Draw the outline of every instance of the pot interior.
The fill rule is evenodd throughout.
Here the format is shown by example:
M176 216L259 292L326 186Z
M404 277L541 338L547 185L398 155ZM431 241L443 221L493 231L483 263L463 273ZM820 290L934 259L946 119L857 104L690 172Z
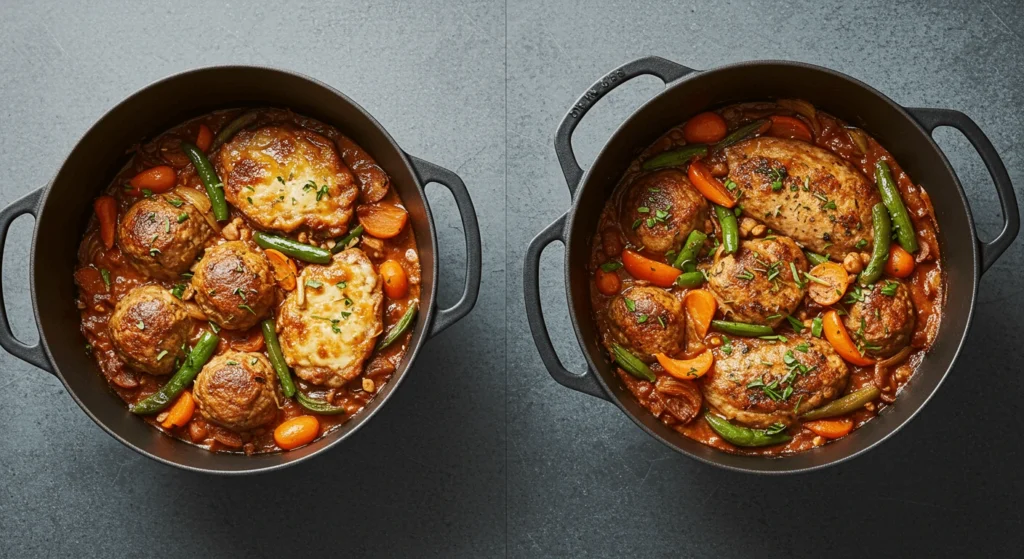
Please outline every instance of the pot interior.
M162 80L138 92L107 113L82 138L63 165L41 203L34 239L32 285L39 331L59 375L74 398L96 422L119 440L157 459L189 468L225 473L240 473L282 466L310 456L341 440L373 415L395 390L423 341L432 317L436 291L435 240L426 196L403 153L383 128L357 105L329 87L309 79L282 71L251 67L220 67L193 71ZM186 120L214 110L242 106L281 106L333 125L368 151L386 171L409 212L421 260L423 298L420 317L403 362L379 394L357 416L323 438L303 448L285 453L249 456L211 452L171 438L131 414L122 400L108 386L93 358L82 351L86 341L80 330L73 273L77 263L77 248L92 212L92 202L127 161L126 149Z
M706 462L739 470L767 473L793 472L826 466L865 451L895 432L925 404L947 374L965 338L974 303L978 276L976 235L967 200L958 179L934 141L898 105L865 84L826 69L790 62L749 62L697 73L673 84L634 113L612 136L582 181L566 226L566 280L574 327L588 361L615 402L646 431L671 447ZM902 390L895 404L846 438L801 454L776 459L730 455L689 439L666 426L638 404L616 376L598 341L599 334L591 313L587 260L601 209L632 159L671 127L704 110L736 102L798 97L870 133L893 154L912 179L929 193L936 215L947 283L946 306L938 336L917 372Z

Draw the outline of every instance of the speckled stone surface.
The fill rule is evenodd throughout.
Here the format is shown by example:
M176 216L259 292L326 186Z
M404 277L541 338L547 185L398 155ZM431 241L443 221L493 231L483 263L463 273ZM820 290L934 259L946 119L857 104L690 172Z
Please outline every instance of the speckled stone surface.
M1019 241L984 277L971 334L958 365L923 413L893 439L864 457L817 474L779 479L726 473L681 457L640 431L612 405L563 388L547 376L529 336L522 299L522 257L529 239L568 208L569 198L551 146L555 127L570 105L598 77L621 63L653 53L698 68L757 58L794 59L828 66L870 83L902 104L961 109L976 120L1000 151L1020 194L1024 191L1024 11L1019 2L671 2L398 2L249 4L240 2L0 2L0 166L9 178L0 189L0 206L47 182L87 126L123 97L154 79L197 66L227 63L269 64L305 73L341 89L377 117L406 151L459 172L474 195L483 233L484 269L480 303L469 318L428 343L402 388L378 416L349 440L322 457L279 473L243 478L210 477L179 471L139 457L96 428L53 378L0 351L0 557L181 556L279 556L295 554L470 557L627 556L940 556L1015 555L1022 541L1020 458L1023 452L1021 335L1024 249ZM655 78L643 76L598 103L576 132L576 151L585 168L620 121L663 87ZM980 160L960 134L944 128L935 134L967 189L983 238L994 236L1001 224L994 191ZM18 336L35 339L26 267L32 221L22 217L14 225L5 250L3 294ZM567 366L580 369L583 361L567 318L560 246L554 244L543 256L542 288L552 336ZM442 305L456 299L464 260L461 231L454 204L442 187L430 186L442 255Z

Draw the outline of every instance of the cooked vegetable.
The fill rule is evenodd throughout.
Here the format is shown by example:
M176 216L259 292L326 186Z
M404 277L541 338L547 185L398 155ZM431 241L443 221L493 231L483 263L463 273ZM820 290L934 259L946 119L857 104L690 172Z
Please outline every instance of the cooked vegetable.
M406 272L400 263L394 260L390 259L382 263L379 268L379 272L384 282L383 288L388 297L393 300L402 299L407 295L409 286Z
M671 287L681 272L672 266L647 258L634 251L626 249L622 251L622 262L627 272L637 279L648 281L660 287Z
M875 282L880 278L889 257L890 233L890 217L884 205L879 202L872 209L874 244L869 262L860 275L858 280L861 285L869 285Z
M685 296L683 302L689 319L693 325L696 333L702 339L706 336L717 308L717 301L714 296L710 291L703 289L689 291Z
M771 125L766 135L780 138L801 140L807 142L812 142L813 138L811 129L800 120L794 117L781 115L773 115L770 117Z
M189 422L194 413L195 407L195 403L190 391L184 390L178 398L168 411L168 415L160 425L166 429L184 426Z
M686 272L679 274L673 284L674 286L686 288L695 288L701 286L705 281L705 277L703 273L699 271L692 272Z
M783 431L770 434L765 430L753 429L735 425L709 411L704 416L711 429L725 440L737 446L744 447L758 447L782 444L790 441L791 437Z
M117 221L117 201L111 196L100 196L94 202L94 210L96 214L100 229L100 236L104 246L108 250L114 246Z
M861 408L866 404L878 398L880 394L880 390L873 385L869 385L801 415L801 420L815 420L845 415Z
M860 154L866 154L869 149L868 139L866 133L860 129L852 127L847 127L846 131L851 140L854 142Z
M719 142L713 146L713 150L717 151L746 139L764 130L771 122L767 119L760 119L741 127L729 134Z
M866 357L858 350L856 345L850 336L837 311L830 310L823 315L823 329L826 338L841 357L852 364L860 366L865 366L873 364L874 360Z
M210 148L211 150L215 149L233 137L238 132L256 120L258 113L254 111L250 111L240 115L223 127L216 135Z
M649 171L669 167L682 166L688 164L695 157L701 157L706 155L708 151L707 145L701 144L690 144L674 150L664 152L654 156L647 160L641 165L642 169Z
M720 180L712 175L710 169L702 162L698 160L692 162L689 167L687 173L690 181L700 194L713 203L724 206L731 209L736 203Z
M252 329L245 338L232 340L229 345L232 349L237 351L252 352L262 351L265 346L265 340L261 330Z
M296 400L302 407L317 414L326 415L340 415L346 413L346 409L342 406L335 406L324 401L311 398L299 391L295 394Z
M193 164L199 177L203 183L210 201L214 216L217 221L226 221L230 215L225 197L223 184L203 152L194 144L184 141L181 144L181 148Z
M411 327L418 310L418 302L413 300L403 315L387 334L377 347L378 350L386 348L392 344Z
M387 239L397 236L405 226L408 218L408 213L403 208L386 203L359 205L356 211L357 218L368 234L381 239Z
M253 233L253 238L260 247L265 249L274 249L286 255L291 256L300 260L316 264L328 264L331 260L331 254L328 250L318 247L298 242L289 238L257 231Z
M722 320L712 320L711 325L720 331L737 336L746 337L752 337L769 336L774 334L774 330L769 326Z
M812 321L811 333L815 337L821 337L823 328L823 320L821 316L816 316Z
M806 118L810 125L814 135L819 135L820 131L820 124L818 120L815 107L810 103L805 100L799 99L778 99L777 104L782 107L790 110Z
M207 330L201 337L178 370L164 386L156 392L131 406L130 412L141 415L157 413L167 407L173 399L179 395L196 377L205 363L211 358L218 345L220 337Z
M162 193L171 189L175 186L177 179L176 172L173 167L165 166L158 166L147 169L135 175L129 182L132 188L128 193L135 196L143 195L147 190L150 193Z
M828 257L813 252L808 250L804 250L805 255L811 265L812 266L816 266L825 262L829 262L830 261Z
M895 244L890 246L889 253L884 269L885 273L898 278L906 278L912 274L916 265L913 255L908 252L899 245Z
M707 239L707 235L701 231L694 229L688 236L682 248L675 258L672 264L675 268L680 269L686 272L692 272L696 270L696 260L703 245Z
M853 428L853 420L850 418L840 418L838 419L824 419L805 422L803 426L807 428L816 434L829 439L835 439L840 438L850 433Z
M604 295L609 296L617 294L621 287L621 281L618 275L614 272L609 272L599 268L595 273L595 281L598 291Z
M187 186L179 186L174 189L171 194L164 198L172 202L172 204L177 205L177 201L184 201L198 209L204 219L210 226L212 230L219 234L222 229L215 217L211 212L212 208L211 201L207 195Z
M195 141L197 147L204 152L208 153L210 147L214 139L212 132L207 125L201 124L198 130L196 142Z
M738 250L739 242L739 228L735 213L720 205L716 204L714 208L722 231L723 254L733 254Z
M710 349L706 349L692 359L680 360L682 359L673 359L662 353L657 353L654 355L657 360L666 371L673 376L682 380L693 380L699 378L708 372L714 363L713 353Z
M639 379L654 382L657 378L646 364L626 349L617 344L612 344L613 357L622 369Z
M347 234L336 241L335 245L331 249L331 253L337 253L348 248L355 246L365 229L362 225L357 225L356 227L350 230Z
M898 188L894 181L887 163L883 159L876 162L875 174L876 182L880 192L882 200L890 215L898 242L908 253L915 253L919 248L912 222L908 212L903 202Z
M727 125L724 119L716 113L712 112L704 112L696 115L687 121L683 128L684 139L689 143L713 143L721 140L727 135Z
M272 319L266 319L261 324L261 328L265 342L268 356L279 380L284 396L289 398L295 395L296 389L288 366L283 355L277 335L275 321Z
M319 422L315 416L303 415L291 419L278 425L273 434L275 443L281 448L285 450L291 450L312 442L316 438L319 433Z
M815 266L810 270L809 274L825 283L812 282L809 287L808 293L811 299L820 305L825 306L833 305L842 298L851 281L850 276L842 265L834 262L824 262Z
M290 291L296 289L297 277L297 270L296 266L292 260L279 251L274 249L266 249L264 253L272 268L276 283L283 289Z

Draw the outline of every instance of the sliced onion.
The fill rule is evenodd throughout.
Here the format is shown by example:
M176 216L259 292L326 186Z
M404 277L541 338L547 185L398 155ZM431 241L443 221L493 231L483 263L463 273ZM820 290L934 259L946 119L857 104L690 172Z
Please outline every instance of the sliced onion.
M810 124L816 138L820 135L821 129L816 114L816 109L812 104L804 100L798 99L778 99L777 104L782 107L795 112L800 115L805 117Z
M197 190L187 187L182 186L174 188L173 192L182 198L200 211L204 218L214 231L220 235L221 227L211 212L212 206L210 201L206 194L198 192Z
M900 364L910 355L911 351L910 346L906 346L896 354L884 360L877 362L876 366L885 368Z
M866 133L861 129L853 127L847 127L846 130L849 136L862 155L868 153L869 147Z

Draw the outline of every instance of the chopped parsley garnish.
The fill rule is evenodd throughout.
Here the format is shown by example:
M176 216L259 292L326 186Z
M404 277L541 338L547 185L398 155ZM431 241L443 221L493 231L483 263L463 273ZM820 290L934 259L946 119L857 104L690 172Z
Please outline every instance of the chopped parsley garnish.
M801 321L791 315L787 315L786 318L789 323L795 332L800 333L804 329L804 325Z
M813 318L812 323L811 332L813 336L820 338L822 334L823 324L823 320L821 316Z
M177 199L167 199L168 203L172 204L174 207L179 208L184 204L183 200Z
M860 239L854 244L855 248L860 249L858 250L863 249L867 247L868 243L866 239Z
M754 274L745 268L744 268L742 273L736 275L737 278L749 281L754 279Z
M634 300L628 298L624 298L624 301L627 308L630 312L635 312L636 308Z
M787 342L788 338L782 335L777 334L773 335L759 336L760 339L770 341Z
M139 320L136 325L139 330L145 330L145 325L143 321L141 320Z
M320 201L324 197L329 196L328 185L326 184L322 184L316 194L316 201Z
M100 272L101 277L108 290L110 289L112 283L111 280L111 276L110 271L104 268L100 268L99 272Z
M650 207L641 206L636 209L640 213L650 213Z
M179 214L177 218L177 222L180 224L189 219L189 215L185 212L183 212Z
M807 280L812 281L816 283L821 285L830 286L829 283L821 279L806 272L804 272L803 275Z
M784 424L776 422L770 426L764 431L768 435L774 435L782 432L786 430L787 426ZM786 390L791 390L788 386Z
M336 334L341 333L341 328L337 325L340 323L340 319L330 319L330 318L313 315L312 314L311 318L326 321L330 323L332 331ZM342 313L342 318L347 318L351 313Z
M220 332L221 328L215 322L209 321L208 323L211 330L216 334Z
M801 352L806 353L809 351L809 344L806 342L802 342L795 347L796 350Z
M161 350L156 357L156 360L159 361L168 354L167 350Z
M155 257L162 253L161 252L160 250L154 247L149 250L149 252L150 256Z
M277 175L276 180L282 184L285 184L285 181L283 177L282 176L278 176Z
M881 293L886 296L893 297L897 294L899 287L900 283L893 281L887 281L885 286L881 287Z
M345 281L340 281L335 284L339 289L345 289L347 286L347 282Z
M179 283L174 286L171 292L173 296L174 296L180 300L183 298L183 295L186 288L185 284Z
M233 360L227 360L225 363L228 365L232 366L236 366L240 364L237 361Z
M247 311L254 315L256 315L255 311L247 304L241 304L237 306L239 307L237 308L245 310Z
M660 316L657 317L658 321L662 327L667 329L667 326L662 316L658 315Z
M721 337L723 341L721 348L722 353L728 356L732 354L733 348L731 340L727 336L723 334Z
M636 229L641 225L642 221L641 219L636 219L633 223L631 227L635 230Z
M648 315L646 314L640 314L637 318L637 322L641 324L645 323L648 319Z
M323 284L320 281L311 279L305 282L305 286L317 289L321 288Z
M737 185L734 181L730 179L726 179L724 182L724 186L729 190L731 191L736 189Z
M617 261L610 261L605 263L600 266L601 270L607 272L612 272L622 268L623 264Z

